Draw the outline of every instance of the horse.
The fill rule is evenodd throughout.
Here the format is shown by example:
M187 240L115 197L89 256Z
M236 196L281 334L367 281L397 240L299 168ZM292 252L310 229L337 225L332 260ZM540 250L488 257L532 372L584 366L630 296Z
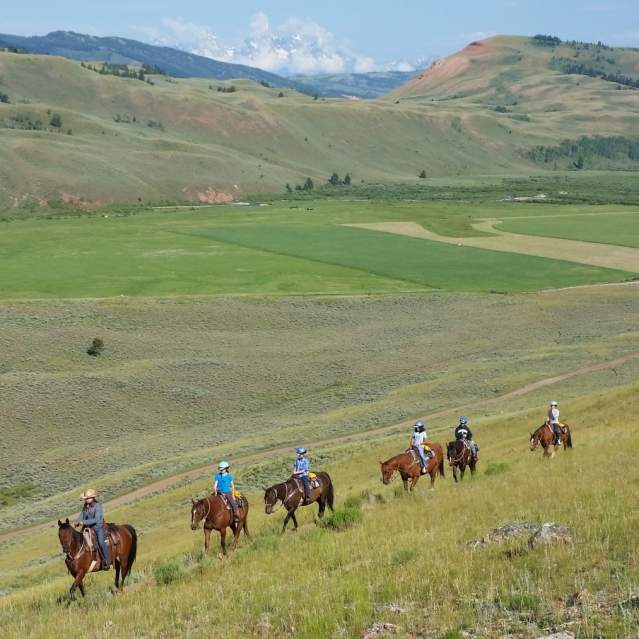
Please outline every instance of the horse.
M295 531L299 528L295 513L299 505L306 506L317 502L319 507L318 517L322 519L327 505L334 512L334 491L331 477L325 472L317 472L316 477L319 487L311 487L311 493L309 501L305 504L303 486L300 480L291 477L287 481L277 484L265 489L264 500L266 514L271 514L277 510L275 507L278 502L288 511L283 523L282 534L285 532L288 522L292 519Z
M555 440L555 434L551 425L546 422L540 426L537 430L530 434L530 450L533 451L541 444L544 452L544 457L548 457L553 458L558 447L559 446L554 444ZM573 447L571 432L568 424L564 424L560 441L563 445L564 451L568 448L572 449Z
M407 492L413 490L421 475L421 467L417 453L412 449L391 458L384 462L380 461L382 477L382 481L386 486L391 482L397 472L399 472L403 482L404 488ZM427 462L426 471L430 476L431 484L430 486L433 490L435 481L438 471L444 478L444 465L443 450L441 445L436 443L427 443L435 457L428 457Z
M102 563L97 546L97 538L93 550L89 547L83 533L75 529L68 518L63 522L58 520L58 534L60 543L65 554L65 562L70 574L75 578L68 594L74 596L75 590L79 589L84 598L85 594L83 580L87 573L100 571ZM137 534L134 528L127 524L121 526L109 524L107 530L106 538L109 545L111 563L115 570L115 587L121 592L125 578L129 575L137 554Z
M230 527L234 536L232 550L236 550L240 534L243 530L245 535L251 542L252 540L247 523L249 505L245 496L237 497L239 521L235 523L232 510L223 497L217 493L196 501L192 499L191 520L191 528L194 532L203 522L204 540L203 556L208 552L211 530L217 530L220 534L220 539L222 552L226 557L226 529Z
M457 467L460 470L461 480L463 480L467 465L471 472L471 476L475 474L477 458L472 455L469 445L465 440L457 439L448 443L447 448L447 455L449 463L452 469L454 481L457 482Z

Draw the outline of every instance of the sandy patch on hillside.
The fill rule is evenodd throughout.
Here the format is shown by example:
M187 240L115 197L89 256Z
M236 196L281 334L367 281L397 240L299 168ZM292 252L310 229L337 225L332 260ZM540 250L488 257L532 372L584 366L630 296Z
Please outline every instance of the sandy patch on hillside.
M353 224L349 226L442 242L462 246L470 246L484 249L558 259L590 265L616 269L639 273L639 249L620 246L554 238L523 235L500 231L495 226L500 220L486 220L472 225L478 230L495 234L489 237L467 237L459 238L438 235L414 222L388 222L364 224Z

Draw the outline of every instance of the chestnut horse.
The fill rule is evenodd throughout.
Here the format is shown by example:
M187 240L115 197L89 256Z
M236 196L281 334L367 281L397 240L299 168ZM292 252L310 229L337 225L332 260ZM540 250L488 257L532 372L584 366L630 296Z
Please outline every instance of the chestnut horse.
M386 485L390 483L398 471L403 481L405 491L412 491L421 476L421 467L417 453L410 450L393 457L384 462L380 462L381 466L382 482ZM435 457L428 457L426 471L430 475L431 487L433 490L436 476L438 471L444 478L444 465L443 450L440 444L427 442Z
M304 506L318 503L319 508L318 517L322 519L327 505L333 512L334 498L334 492L331 477L325 472L319 472L315 475L320 486L316 487L311 486L310 500L305 504L303 487L301 481L291 477L287 481L272 486L266 489L264 497L266 514L271 514L277 510L275 507L278 502L288 511L283 523L282 533L284 533L289 520L292 519L295 531L299 527L294 513L299 506Z
M91 551L85 540L83 533L75 529L67 518L64 523L58 520L58 535L65 557L65 563L74 580L69 592L72 597L78 588L84 598L85 595L83 580L87 573L100 571L102 562L97 547L97 538L94 542L95 548ZM115 569L115 587L121 592L125 578L129 575L137 553L137 534L134 528L127 524L120 526L108 524L106 537L109 547L111 563Z
M252 539L247 526L247 520L249 505L245 496L236 497L239 517L237 525L234 521L233 513L226 501L222 496L215 494L206 497L198 501L192 500L191 521L191 528L194 532L203 522L204 540L203 554L206 555L209 546L211 530L217 530L220 534L221 547L223 555L227 555L226 546L226 529L231 527L234 537L232 550L235 550L238 544L240 534L243 530L250 542Z
M554 457L556 451L559 446L554 444L555 440L555 434L551 425L546 422L530 435L530 450L534 451L538 446L542 446L544 453L544 457ZM573 447L570 428L564 423L560 441L563 445L564 450Z
M477 458L472 455L469 445L465 440L458 439L447 444L447 452L448 460L453 472L454 481L457 482L457 467L460 470L461 480L463 480L467 465L469 467L472 475L474 475L476 468Z

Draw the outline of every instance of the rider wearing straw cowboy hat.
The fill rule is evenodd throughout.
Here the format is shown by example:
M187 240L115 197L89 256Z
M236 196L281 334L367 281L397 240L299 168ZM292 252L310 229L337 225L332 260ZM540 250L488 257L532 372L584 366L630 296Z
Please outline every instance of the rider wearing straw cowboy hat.
M92 528L95 530L102 559L102 570L108 570L110 566L110 553L105 539L104 518L102 505L97 500L97 491L94 489L87 489L80 496L84 501L84 505L80 515L79 523L88 528Z

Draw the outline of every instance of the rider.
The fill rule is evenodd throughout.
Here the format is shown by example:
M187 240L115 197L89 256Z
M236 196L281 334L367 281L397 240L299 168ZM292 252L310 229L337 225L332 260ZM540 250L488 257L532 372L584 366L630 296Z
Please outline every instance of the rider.
M475 442L474 442L472 433L468 425L468 418L465 416L461 416L458 425L455 429L455 438L458 440L466 440L470 447L471 455L476 459L479 448Z
M563 432L562 425L559 419L559 415L560 415L557 402L553 400L549 404L550 407L547 416L546 423L552 427L555 437L555 445L560 445Z
M413 433L412 432L409 446L417 452L420 458L421 474L425 474L428 461L427 457L431 456L430 447L426 444L427 434L425 430L425 423L422 419L416 421Z
M91 528L95 530L102 560L102 570L108 570L111 564L109 549L106 543L105 537L104 518L102 505L97 500L97 491L94 489L87 489L80 496L84 501L84 505L80 514L79 522L86 528Z
M306 504L310 503L311 493L309 481L309 461L306 456L307 450L301 446L296 449L297 457L293 465L293 476L302 482L304 489L304 503Z
M230 464L226 461L220 461L218 465L218 472L215 476L213 491L214 494L220 494L226 497L232 509L234 522L237 523L239 520L238 506L235 497L235 489L233 477L230 471Z

